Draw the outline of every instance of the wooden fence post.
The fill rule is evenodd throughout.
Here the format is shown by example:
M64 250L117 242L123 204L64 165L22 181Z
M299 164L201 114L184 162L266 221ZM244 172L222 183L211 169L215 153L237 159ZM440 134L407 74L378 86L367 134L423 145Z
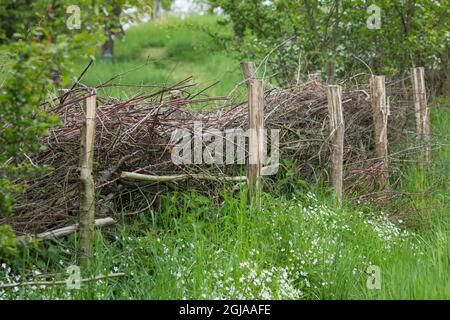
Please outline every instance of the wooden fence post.
M332 162L331 175L331 182L336 194L339 203L342 203L343 183L343 147L345 126L344 122L342 106L342 87L337 85L328 85L327 89L328 109L329 113L331 134L330 134L332 150L331 157Z
M376 150L376 154L377 160L381 161L381 167L382 173L379 177L378 183L380 188L389 188L388 171L388 150L387 129L387 125L389 112L389 106L386 95L385 80L385 76L373 76L371 80L371 92L372 110L374 126L374 135Z
M79 181L80 197L79 228L80 232L79 253L80 262L84 264L87 262L91 253L91 244L94 228L95 206L95 188L92 171L93 164L95 129L96 103L96 95L94 91L92 95L86 98L84 112L85 110L85 120L81 132L80 156L79 167Z
M248 86L249 80L253 79L257 79L257 71L256 64L253 62L242 62L241 64L241 68L243 72L244 78Z
M429 162L430 158L430 152L431 148L430 143L430 128L429 111L427 103L426 90L424 76L424 67L419 67L417 68L412 68L411 72L412 74L412 80L414 100L415 107L417 136L420 141L424 143L425 147L424 153L426 162Z
M249 136L249 145L248 170L247 174L248 182L248 201L249 205L256 204L257 208L261 206L261 171L263 156L263 141L264 123L263 125L264 94L263 81L256 79L256 69L255 65L252 61L251 63L242 63L241 66L247 83L248 91Z

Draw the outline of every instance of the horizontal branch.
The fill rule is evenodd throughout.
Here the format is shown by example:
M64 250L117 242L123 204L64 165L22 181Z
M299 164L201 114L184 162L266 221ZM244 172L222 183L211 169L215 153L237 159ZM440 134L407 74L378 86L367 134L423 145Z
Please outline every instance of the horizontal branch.
M34 286L49 285L60 285L67 284L67 280L61 280L57 281L36 281L17 283L4 284L0 285L0 289L12 288L16 287L27 286L31 286L36 285ZM112 273L108 275L97 276L92 278L82 279L79 281L83 283L87 282L96 281L104 279L118 277L124 276L127 274L123 273Z
M72 233L78 230L79 225L77 222L76 224L58 229L41 233L36 235L26 235L17 237L17 240L21 241L26 240L30 241L31 240L45 240L59 237L67 235ZM103 226L110 225L115 223L114 219L110 217L102 218L94 220L94 226Z
M132 180L147 182L174 182L189 179L201 180L214 181L235 181L239 182L248 180L246 176L238 176L234 177L220 176L215 176L199 174L183 174L166 176L162 176L148 175L130 172L121 172L121 179Z

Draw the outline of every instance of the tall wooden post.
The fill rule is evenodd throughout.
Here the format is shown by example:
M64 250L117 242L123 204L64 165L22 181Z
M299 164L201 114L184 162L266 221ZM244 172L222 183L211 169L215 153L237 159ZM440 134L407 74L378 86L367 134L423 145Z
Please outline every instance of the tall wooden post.
M95 186L92 172L94 151L95 126L96 106L96 93L86 98L84 112L85 110L85 120L81 132L80 157L78 173L79 173L80 206L79 219L80 240L79 245L79 258L81 263L86 263L91 254L92 241L92 237L94 229L95 207Z
M371 80L371 94L372 110L374 126L374 135L376 150L376 154L377 160L381 161L381 167L382 173L379 177L378 183L380 188L389 188L388 177L388 151L387 128L387 124L389 112L389 106L386 95L385 80L385 76L373 76Z
M417 137L420 141L424 143L425 147L424 153L426 162L429 162L430 158L430 152L431 148L430 143L430 128L429 109L427 103L426 90L424 76L424 67L419 67L417 68L412 68L411 72L412 76L412 82L414 99L416 119L416 125Z
M249 80L253 79L257 79L257 71L256 64L253 62L242 62L241 64L241 68L243 72L244 78L248 86Z
M329 114L331 135L330 133L332 151L331 152L332 169L331 167L331 182L339 203L342 203L343 183L343 153L344 133L345 129L342 106L342 87L337 85L329 85L327 88L328 108Z
M248 91L249 136L249 145L248 170L247 174L248 184L248 201L249 205L261 206L261 170L263 158L263 141L264 137L263 133L264 123L263 125L264 94L263 81L256 79L256 69L255 65L252 61L251 63L242 63L241 66L247 83Z

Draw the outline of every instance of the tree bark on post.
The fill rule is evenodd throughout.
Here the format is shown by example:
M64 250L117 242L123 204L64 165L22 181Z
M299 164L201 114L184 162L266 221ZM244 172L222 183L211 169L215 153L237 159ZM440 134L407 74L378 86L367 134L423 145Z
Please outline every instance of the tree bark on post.
M377 160L381 162L382 175L379 175L378 184L381 189L389 189L388 170L388 151L387 128L388 115L390 114L389 106L386 95L385 80L385 76L373 76L371 80L371 94L372 110L374 126L374 137L376 149L376 154Z
M419 141L423 142L425 147L424 154L426 163L430 161L430 130L429 109L427 103L426 90L424 76L424 69L425 68L421 67L411 69L412 76L412 80L414 100L415 108L417 137Z
M331 167L331 183L337 197L339 204L342 202L343 186L343 153L344 133L345 129L342 106L342 87L337 85L328 85L327 90L328 108L329 114L331 135L330 133L332 151L331 152L332 169Z
M257 71L256 64L253 62L242 62L241 64L241 68L243 72L244 78L245 82L246 80L247 85L249 84L249 80L253 79L257 79Z
M248 103L249 125L249 145L248 170L247 174L248 182L248 202L251 206L256 205L259 209L261 205L261 171L263 156L263 126L264 93L263 82L264 81L256 79L256 65L251 61L250 63L242 63L241 65L248 88Z
M94 94L86 98L84 112L85 110L85 120L81 132L80 157L78 173L79 173L80 206L79 219L79 230L80 234L79 249L79 258L81 263L85 264L88 260L91 254L92 241L92 237L94 229L95 207L95 186L92 172L93 166L95 127L96 105L96 94Z

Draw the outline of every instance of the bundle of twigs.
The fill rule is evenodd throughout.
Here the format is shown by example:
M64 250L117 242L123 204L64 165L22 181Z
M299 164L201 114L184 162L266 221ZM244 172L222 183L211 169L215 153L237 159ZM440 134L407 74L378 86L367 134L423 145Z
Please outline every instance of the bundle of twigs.
M247 102L230 104L227 97L202 98L199 94L192 94L192 85L188 78L170 87L161 87L148 94L139 94L128 100L100 99L96 117L96 132L94 158L95 181L98 192L98 215L106 214L111 215L111 211L127 214L141 212L154 204L154 196L170 189L170 185L158 183L148 183L144 186L120 180L121 171L155 175L182 174L195 176L200 174L219 175L231 170L223 165L174 165L171 160L172 141L171 136L175 129L184 128L192 131L194 121L201 121L204 129L213 128L221 130L240 127L246 130L248 122ZM35 232L63 226L71 219L77 218L78 198L76 170L79 157L80 132L84 119L82 104L88 92L80 86L66 92L58 105L50 111L60 118L62 124L54 128L43 141L47 147L47 151L27 156L35 165L47 165L53 168L37 178L17 181L25 185L25 192L17 196L14 216L0 222L11 224L17 232ZM299 173L307 180L322 179L328 167L329 155L329 124L325 88L321 83L311 82L287 89L271 89L266 91L264 113L266 129L280 129L280 146L281 158L288 157L295 160ZM371 185L369 177L376 176L376 162L372 161L373 156L372 121L369 90L344 90L342 98L346 127L344 153L346 169L346 186L353 190L359 184ZM402 119L402 112L396 113L395 106L391 106L392 117ZM195 183L216 183L208 180Z

